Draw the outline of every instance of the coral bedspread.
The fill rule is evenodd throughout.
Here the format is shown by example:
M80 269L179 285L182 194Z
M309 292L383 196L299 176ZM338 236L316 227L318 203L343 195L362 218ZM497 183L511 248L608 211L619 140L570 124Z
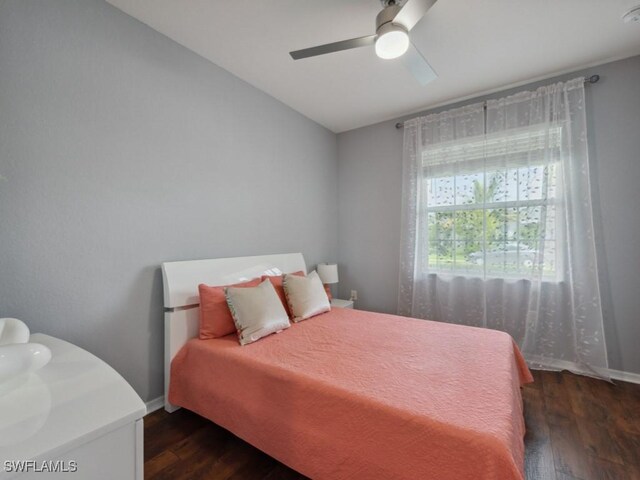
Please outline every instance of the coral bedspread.
M314 479L523 479L524 427L520 386L533 380L518 349L509 335L495 331L346 309L334 309L330 312L300 323L283 332L241 347L234 335L218 339L189 341L172 362L169 402L201 414L289 466Z

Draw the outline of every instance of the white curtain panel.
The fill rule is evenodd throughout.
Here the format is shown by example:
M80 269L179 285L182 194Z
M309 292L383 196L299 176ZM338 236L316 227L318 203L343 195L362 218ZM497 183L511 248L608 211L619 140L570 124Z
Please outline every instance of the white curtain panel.
M503 98L414 119L404 123L402 241L399 298L399 315L501 330L512 335L532 367L551 369L565 368L595 376L607 377L608 367L596 262L589 175L583 77Z

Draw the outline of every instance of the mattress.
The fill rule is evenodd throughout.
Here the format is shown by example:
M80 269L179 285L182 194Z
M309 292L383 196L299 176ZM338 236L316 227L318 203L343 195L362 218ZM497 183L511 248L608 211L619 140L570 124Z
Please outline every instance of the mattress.
M235 335L209 340L191 339L178 353L171 364L170 402L202 415L294 469L314 479L523 479L524 427L520 386L533 380L520 352L508 333L348 309L337 308L249 345L240 346Z

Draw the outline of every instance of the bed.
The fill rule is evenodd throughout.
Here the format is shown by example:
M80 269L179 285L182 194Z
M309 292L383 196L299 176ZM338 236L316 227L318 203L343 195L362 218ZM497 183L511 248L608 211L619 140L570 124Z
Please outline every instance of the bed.
M294 325L287 330L241 347L234 335L210 340L198 340L197 283L226 284L260 275L263 271L286 272L306 270L301 253L284 255L169 263L163 265L166 315L165 324L166 410L184 407L206 417L299 472L316 479L523 479L524 427L520 386L533 380L520 353L509 335L495 331L340 308Z

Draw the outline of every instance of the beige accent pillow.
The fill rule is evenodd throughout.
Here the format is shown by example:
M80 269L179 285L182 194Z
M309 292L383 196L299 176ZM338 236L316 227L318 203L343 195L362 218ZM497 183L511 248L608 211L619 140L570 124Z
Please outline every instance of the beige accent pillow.
M330 303L324 287L317 273L313 271L306 277L300 277L288 274L284 275L283 285L289 308L295 322L298 322L331 310Z
M289 317L271 282L267 279L255 287L225 287L225 296L236 327L240 344L245 345L256 341L270 334L279 332L290 327Z

